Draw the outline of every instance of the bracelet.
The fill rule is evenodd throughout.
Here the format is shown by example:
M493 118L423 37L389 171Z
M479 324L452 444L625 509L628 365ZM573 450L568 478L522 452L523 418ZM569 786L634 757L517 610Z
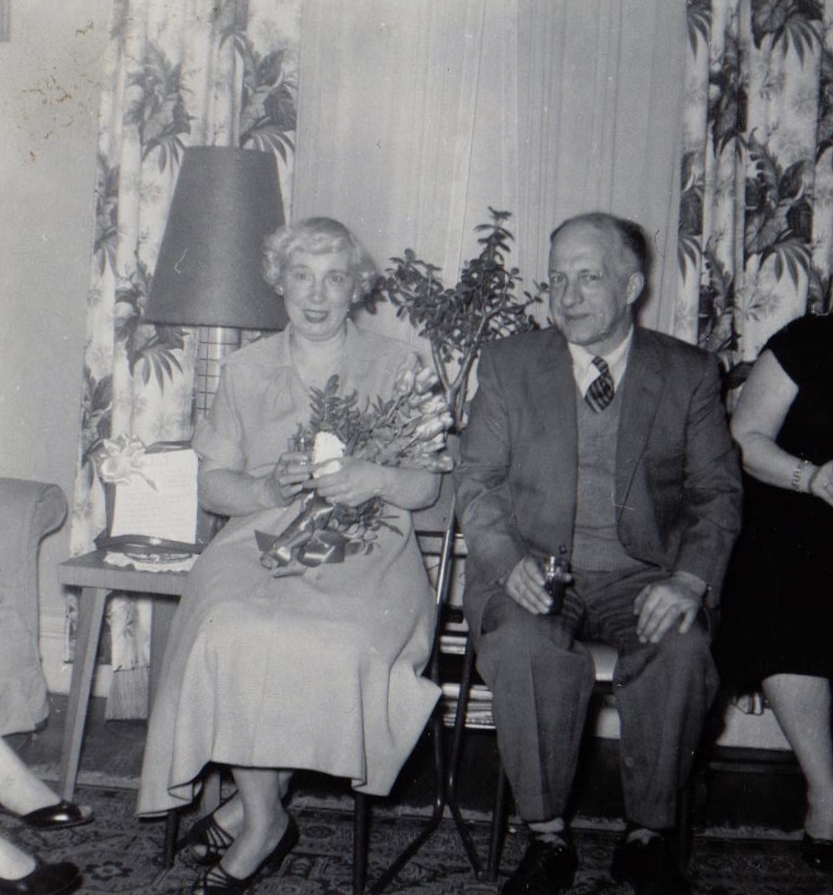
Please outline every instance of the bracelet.
M801 491L801 480L805 467L811 463L808 459L801 459L798 463L793 471L791 481L791 486L794 491Z

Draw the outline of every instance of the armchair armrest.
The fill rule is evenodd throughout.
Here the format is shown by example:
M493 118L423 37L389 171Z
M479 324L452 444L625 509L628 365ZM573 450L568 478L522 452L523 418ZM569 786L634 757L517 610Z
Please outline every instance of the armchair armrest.
M39 624L38 556L40 544L43 538L62 524L67 514L67 503L64 493L57 485L13 478L0 478L0 735L8 733L35 729L46 718L48 711L46 684L41 665L38 638Z

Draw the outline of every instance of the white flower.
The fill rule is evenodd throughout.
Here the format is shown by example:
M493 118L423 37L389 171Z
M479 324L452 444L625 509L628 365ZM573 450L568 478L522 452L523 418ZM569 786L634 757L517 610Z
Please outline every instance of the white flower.
M393 396L402 396L410 394L413 391L416 377L415 371L408 369L401 369L394 380L393 391Z
M312 460L314 467L312 476L316 478L322 475L328 474L338 471L341 467L340 459L345 455L345 444L333 433L324 431L316 432L314 440Z
M422 395L432 390L439 381L437 374L431 367L423 367L416 373L414 384L414 390L417 395Z

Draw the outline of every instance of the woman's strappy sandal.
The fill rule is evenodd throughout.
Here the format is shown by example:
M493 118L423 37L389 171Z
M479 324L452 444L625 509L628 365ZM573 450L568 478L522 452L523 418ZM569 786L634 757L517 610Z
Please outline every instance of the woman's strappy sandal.
M216 865L234 841L234 837L217 822L212 813L195 822L187 834L186 843L195 862L202 865Z
M254 880L262 870L268 868L274 871L278 870L287 856L297 844L299 839L299 831L295 820L290 814L286 830L274 849L266 857L251 875L242 879L232 876L218 863L207 870L192 890L192 895L245 895Z
M227 873L220 863L207 870L192 890L192 895L244 895L256 874L240 879Z

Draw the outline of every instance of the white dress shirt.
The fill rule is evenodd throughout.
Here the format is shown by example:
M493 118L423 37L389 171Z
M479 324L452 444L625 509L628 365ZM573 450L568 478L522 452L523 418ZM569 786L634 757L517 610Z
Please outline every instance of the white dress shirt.
M626 369L629 350L633 336L633 325L625 338L613 351L605 355L593 354L582 346L568 342L568 347L571 357L574 377L582 395L586 395L587 390L595 379L600 375L600 371L592 362L595 357L600 356L607 362L613 379L614 391L618 388Z

